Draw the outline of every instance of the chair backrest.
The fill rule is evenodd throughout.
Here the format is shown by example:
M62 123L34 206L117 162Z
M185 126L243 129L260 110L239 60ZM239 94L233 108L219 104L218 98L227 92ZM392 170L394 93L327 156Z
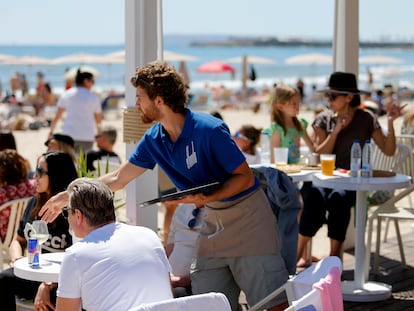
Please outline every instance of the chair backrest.
M287 281L286 290L287 297L290 304L295 300L297 300L311 291L314 284L318 282L323 278L328 275L333 267L337 267L342 272L342 263L339 257L333 256L329 256L314 264L309 267L300 273L296 276L292 278Z
M16 233L25 208L27 204L31 197L27 197L25 198L21 198L9 201L5 203L0 206L0 211L10 207L10 214L8 222L7 231L6 235L3 241L0 240L1 245L0 254L0 264L3 264L3 252L8 253L8 249L10 245L15 233Z
M231 311L230 303L225 295L221 293L215 293L213 292L211 293L194 295L171 299L159 302L153 303L146 303L134 308L128 311L209 311L214 310L227 311Z
M398 173L404 173L403 170L408 159L410 154L410 150L408 146L400 143L397 143L395 152L393 156L387 156L379 149L377 145L373 144L372 147L372 161L373 169L388 171L392 171Z
M286 310L298 310L309 305L313 307L313 310L321 311L326 310L339 311L343 310L342 296L340 278L342 267L342 263L338 256L330 256L312 265L294 277L290 279L283 285L253 306L248 311L255 311L262 310L265 304L285 291L288 299L289 305L294 307L287 308ZM332 303L329 299L333 299L337 305L332 309L324 309L324 305ZM331 295L332 292L336 295ZM330 298L329 295L333 296Z
M399 143L406 145L408 147L410 151L408 159L404 163L403 167L402 172L403 173L410 176L414 178L414 135L413 135L403 134L405 135L400 135L396 136L396 140L398 144Z

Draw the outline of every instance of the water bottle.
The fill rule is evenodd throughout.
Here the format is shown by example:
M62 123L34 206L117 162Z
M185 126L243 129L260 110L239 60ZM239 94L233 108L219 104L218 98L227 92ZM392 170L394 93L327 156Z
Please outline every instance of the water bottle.
M270 138L267 132L262 132L260 140L260 153L261 163L264 164L269 164L271 163L270 154Z
M355 139L353 143L351 148L350 165L350 176L353 177L358 177L359 175L359 171L361 167L361 149L359 140Z
M366 140L363 148L362 155L362 164L361 177L365 178L369 178L372 177L372 172L371 145L370 140Z

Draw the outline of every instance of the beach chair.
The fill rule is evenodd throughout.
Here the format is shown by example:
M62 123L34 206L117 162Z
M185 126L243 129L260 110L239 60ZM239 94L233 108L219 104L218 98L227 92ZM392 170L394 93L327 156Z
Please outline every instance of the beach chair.
M283 285L253 306L248 311L257 311L262 310L264 305L285 291L288 299L289 306L286 310L302 310L331 311L343 311L343 305L341 285L341 280L342 264L340 258L335 256L330 256L312 265L297 275L291 278Z
M210 292L212 293L201 294L171 299L159 302L151 303L144 303L139 306L129 310L130 311L209 311L213 310L222 311L231 311L230 303L224 294L220 293Z
M15 234L16 233L25 208L27 204L31 197L21 198L9 201L5 203L0 206L0 211L4 210L10 207L10 213L8 222L6 235L3 241L0 240L1 245L0 254L1 272L3 269L4 259L9 257L9 247Z

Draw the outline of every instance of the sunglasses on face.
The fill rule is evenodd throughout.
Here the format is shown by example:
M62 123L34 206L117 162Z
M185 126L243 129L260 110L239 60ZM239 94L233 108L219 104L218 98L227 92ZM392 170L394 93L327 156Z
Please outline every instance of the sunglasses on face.
M325 93L325 97L329 100L332 101L336 100L336 98L340 96L344 96L344 94L332 93Z
M74 210L74 208L70 207L63 207L61 211L62 216L66 219L68 219L69 214L68 211L70 210Z
M194 208L192 212L193 218L189 220L188 225L189 228L192 229L195 227L196 223L196 219L198 214L199 214L200 210L199 208Z
M235 138L239 138L244 140L251 141L249 138L237 131L238 132L235 132L234 136Z
M48 171L47 171L40 166L37 166L36 169L35 173L38 178L44 177L43 176L48 174Z

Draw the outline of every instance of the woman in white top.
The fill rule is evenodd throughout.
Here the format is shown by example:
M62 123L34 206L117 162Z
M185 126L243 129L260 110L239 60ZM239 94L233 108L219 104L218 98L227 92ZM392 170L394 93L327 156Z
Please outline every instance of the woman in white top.
M256 128L252 125L243 125L233 136L233 138L239 148L243 153L245 157L247 162L249 165L254 164L261 164L260 154L257 150L257 146L259 142L262 129Z
M85 152L91 150L95 139L95 135L99 134L102 116L101 101L97 95L90 91L94 83L94 78L92 74L88 72L81 72L79 69L76 76L76 87L70 89L64 92L58 101L57 105L58 109L50 127L49 138L52 136L58 121L66 110L66 115L61 133L71 136L75 142L75 149L78 153L81 148Z

